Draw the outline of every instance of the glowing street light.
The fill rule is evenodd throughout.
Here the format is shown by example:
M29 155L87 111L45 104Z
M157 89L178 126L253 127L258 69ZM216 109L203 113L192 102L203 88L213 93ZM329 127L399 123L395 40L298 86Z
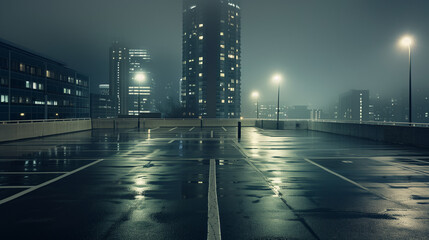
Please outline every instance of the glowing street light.
M411 52L412 46L414 43L414 41L412 37L410 36L405 36L400 40L400 44L404 47L408 47L409 53L409 122L412 123L412 79L411 56L412 58Z
M277 84L278 88L278 92L277 107L277 130L279 130L279 116L280 112L279 107L280 91L280 85L282 78L283 77L279 74L275 74L277 75L274 75L272 79L275 84Z
M140 97L141 89L141 85L146 79L146 75L144 73L140 72L138 73L136 73L134 77L134 80L138 82L139 88L137 89L138 93L138 130L140 130L140 116L141 104Z
M252 98L256 100L256 108L257 120L259 117L259 95L260 97L259 92L255 91L253 92L252 93Z

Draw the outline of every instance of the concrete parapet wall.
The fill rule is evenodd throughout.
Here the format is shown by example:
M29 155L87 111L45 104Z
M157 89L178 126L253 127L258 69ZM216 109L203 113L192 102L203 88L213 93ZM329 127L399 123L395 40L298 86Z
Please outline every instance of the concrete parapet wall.
M350 123L332 122L318 122L310 121L308 127L309 130L325 132L368 139L378 141L396 144L410 145L420 147L429 148L429 128L422 127L404 126L375 125L369 124Z
M201 127L201 119L140 119L140 124L141 128L173 127ZM138 124L138 118L116 118L114 119L92 119L93 129L106 128L137 128ZM239 119L202 119L203 127L237 127ZM255 120L241 120L242 124L242 127L255 127Z
M304 120L289 120L285 121L279 121L279 129L282 130L293 130L297 129L306 130L308 129L308 121ZM277 129L277 121L275 120L257 120L255 124L255 126L260 128L267 129Z
M61 134L82 131L91 130L91 119L86 119L84 120L72 120L50 121L29 121L12 123L8 123L0 124L0 142L11 141L32 138Z

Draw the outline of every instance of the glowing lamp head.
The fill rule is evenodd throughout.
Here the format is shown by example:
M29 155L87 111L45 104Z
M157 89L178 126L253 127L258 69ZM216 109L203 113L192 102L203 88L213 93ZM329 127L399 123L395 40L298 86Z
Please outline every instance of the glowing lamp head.
M279 74L277 74L273 76L273 82L277 84L281 84L280 83L282 79L282 76Z
M252 98L257 99L259 98L259 92L255 91L253 92L252 93Z
M143 73L137 73L135 76L135 80L138 82L144 82L142 81L146 80L146 75Z
M401 40L400 42L402 46L407 47L411 47L413 45L413 41L414 42L412 37L408 36L404 36Z

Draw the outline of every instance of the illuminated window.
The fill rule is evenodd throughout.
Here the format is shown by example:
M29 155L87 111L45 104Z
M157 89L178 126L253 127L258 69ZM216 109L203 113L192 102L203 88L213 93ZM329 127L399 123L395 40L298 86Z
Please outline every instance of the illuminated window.
M21 63L20 62L20 66L19 67L21 72L25 72L25 65Z
M220 45L220 46L223 50L225 47L225 45Z
M222 77L225 77L225 73L220 73L221 78Z
M199 26L201 29L204 25L205 24L199 24Z
M203 40L205 38L203 36L199 36L199 40Z

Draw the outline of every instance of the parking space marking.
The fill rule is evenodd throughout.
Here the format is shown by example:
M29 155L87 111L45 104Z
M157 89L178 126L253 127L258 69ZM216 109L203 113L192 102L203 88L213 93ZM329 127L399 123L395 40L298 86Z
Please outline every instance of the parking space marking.
M41 174L39 175L56 174L65 174L69 172L38 172L32 171L34 172L0 172L0 175L37 175Z
M175 140L171 140L167 143L169 144L173 143Z
M222 129L226 132L227 132L227 128L226 130L223 126Z
M35 186L0 186L0 189L27 189Z
M193 128L189 129L189 133L190 132L195 129L195 127L191 127Z
M210 159L209 179L208 200L208 225L207 240L220 240L221 238L220 220L219 213L219 209L217 196L216 181L216 163L215 159Z
M258 168L256 166L252 161L250 161L249 155L241 144L236 140L234 140L234 144L233 146L244 156L244 160L262 177L267 184L268 186L274 193L286 206L288 208L292 211L295 216L299 221L310 233L314 238L318 240L320 239L310 226L301 215L295 212L292 206L288 203L284 197L283 193L281 192L279 187L274 185L270 179L264 175L264 173Z
M150 133L150 131L155 131L161 128L159 127L152 129L148 129Z
M211 138L215 137L214 136L214 132L215 131L211 130Z
M316 166L329 173L340 178L345 181L350 183L355 186L374 195L379 197L380 198L397 204L401 206L409 208L409 206L403 203L396 201L385 196L381 194L369 189L354 181L350 179L323 166L314 162L307 158L303 158L305 161L315 166Z
M90 167L103 161L105 159L100 159L79 168L55 178L45 182L36 186L34 186L28 189L13 195L4 199L0 200L0 205L9 202L18 198L34 191L38 189L58 181L64 178Z
M169 132L173 131L179 127L175 127L169 130L167 131Z

